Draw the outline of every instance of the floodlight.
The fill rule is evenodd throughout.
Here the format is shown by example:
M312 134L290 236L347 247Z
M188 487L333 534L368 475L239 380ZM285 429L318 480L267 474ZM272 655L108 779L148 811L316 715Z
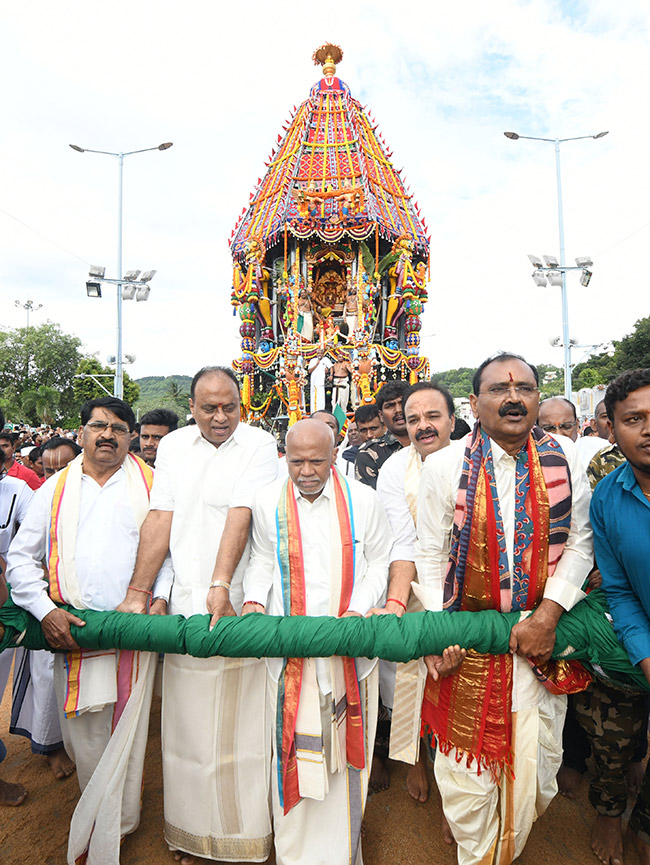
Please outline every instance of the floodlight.
M521 136L515 132L504 132L505 137L506 137L512 140L517 140Z
M137 289L136 296L136 300L137 302L149 300L148 299L150 292L150 287L147 285L141 286Z
M589 284L592 276L592 272L585 268L582 272L581 278L580 279L580 283L583 287L587 287Z
M170 148L172 145L173 147L173 142L167 142L160 144L157 149L163 151ZM602 133L605 134L607 133Z
M127 282L132 282L137 280L140 274L140 270L130 270L125 273L123 279Z
M108 364L113 366L116 362L116 356L114 355L108 355L106 359Z
M593 266L593 260L589 257L576 257L575 260L577 267L588 268Z
M141 282L147 282L151 281L157 272L156 270L150 270L143 273L140 279Z
M104 277L106 268L99 266L91 265L89 269L89 276L99 279L103 279Z
M535 268L539 268L543 267L543 263L541 259L538 257L534 255L529 254L528 257L530 262L532 263Z
M554 268L559 268L559 263L556 257L548 255L544 255L543 258L545 262L547 267Z
M136 361L136 356L133 354L125 354L124 356L123 363L126 364L132 364Z
M540 287L545 287L547 283L546 276L541 270L537 270L533 272L532 276L536 285Z
M562 340L561 336L553 336L548 338L548 341L551 346L556 347L560 347L562 344Z
M558 270L549 270L547 273L547 277L550 285L553 286L562 286L562 273Z
M95 298L101 298L101 286L99 282L87 281L86 284L86 289L88 297Z
M127 284L122 287L122 300L133 300L135 296L137 287L132 284Z

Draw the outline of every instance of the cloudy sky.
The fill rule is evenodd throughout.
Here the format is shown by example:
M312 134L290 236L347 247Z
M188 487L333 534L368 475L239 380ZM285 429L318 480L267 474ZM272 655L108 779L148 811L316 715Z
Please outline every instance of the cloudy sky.
M569 277L570 336L586 344L624 336L650 309L646 254L650 237L650 180L648 166L650 55L648 51L650 8L645 0L565 0L470 0L454 5L445 0L328 4L265 2L74 0L29 0L4 13L0 35L4 106L0 138L0 256L1 326L23 326L26 314L13 306L16 299L44 304L30 322L56 321L102 359L115 351L115 294L108 287L100 301L86 298L87 264L107 265L107 275L116 276L118 162L112 157L72 151L68 143L105 151L130 151L174 141L172 149L134 155L124 161L124 268L157 269L149 302L124 304L124 350L137 356L131 375L191 374L205 363L228 363L238 352L237 324L230 307L231 268L227 241L293 106L305 100L320 71L310 61L313 50L327 40L342 45L345 57L337 72L374 115L425 216L432 235L432 276L422 344L434 370L475 365L498 348L521 352L533 361L562 363L561 351L547 341L561 332L560 289L536 289L526 253L559 255L554 144L504 138L503 130L545 138L571 138L609 130L609 136L561 145L567 260L589 254L595 261L590 288Z

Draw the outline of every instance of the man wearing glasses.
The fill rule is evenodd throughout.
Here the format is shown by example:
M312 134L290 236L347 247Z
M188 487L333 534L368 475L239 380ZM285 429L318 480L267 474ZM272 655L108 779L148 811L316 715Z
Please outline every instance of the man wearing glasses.
M458 847L459 865L510 863L521 854L534 820L544 811L557 791L556 776L562 757L561 739L567 692L584 689L587 683L581 669L548 665L559 616L584 597L580 588L593 564L592 537L588 519L589 487L573 444L564 438L561 445L535 424L539 406L538 371L518 355L501 354L486 360L476 371L470 403L478 424L467 438L429 455L423 467L418 504L416 565L429 609L522 611L522 618L511 631L510 654L489 656L471 651L440 671L438 681L428 678L422 710L423 723L436 735L435 773L445 814Z
M36 494L10 549L7 561L7 578L14 602L37 618L51 647L62 651L55 656L54 677L65 749L75 762L81 791L85 790L116 727L133 688L146 683L142 709L134 718L133 740L122 790L121 826L115 828L112 851L104 851L106 860L114 853L117 860L120 837L134 830L139 822L142 775L154 666L144 653L80 650L70 631L71 624L83 626L83 621L60 607L63 602L80 609L113 610L125 599L135 564L140 528L149 510L149 496L153 474L148 466L128 451L135 418L129 405L112 396L86 402L81 409L81 427L78 440L84 451L65 468L48 479ZM168 595L171 578L170 567L164 563L152 595ZM43 579L44 564L50 580ZM147 670L148 678L137 681Z
M556 436L560 435L568 437L575 443L578 454L585 469L587 468L591 460L602 448L607 447L607 441L596 436L580 436L578 430L578 422L576 408L572 402L562 397L552 397L541 402L539 407L538 424L546 432Z

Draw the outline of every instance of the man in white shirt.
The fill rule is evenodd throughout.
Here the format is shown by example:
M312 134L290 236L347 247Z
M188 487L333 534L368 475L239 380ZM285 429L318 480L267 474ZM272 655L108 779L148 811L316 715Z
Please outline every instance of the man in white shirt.
M541 402L539 407L538 424L544 431L553 435L560 435L568 437L575 443L578 454L585 470L594 456L608 444L598 436L579 436L577 414L575 406L572 402L562 397L552 397Z
M318 348L317 353L308 366L308 371L310 375L310 413L326 408L325 389L325 382L326 372L333 366L332 362L324 352L322 348Z
M262 430L240 423L240 387L231 369L207 366L195 375L190 390L190 408L196 423L164 436L158 448L150 513L144 525L132 585L141 591L128 594L123 609L137 610L169 548L175 577L167 611L188 616L210 612L215 622L221 615L238 615L243 601L242 577L249 555L249 532L254 492L277 477L278 462L275 438ZM164 661L162 718L165 839L182 865L193 863L195 856L228 861L265 861L271 848L271 825L266 793L268 786L268 747L264 738L265 662L254 659L200 658L168 654ZM160 598L154 610L165 613L167 602Z
M531 668L530 657L561 691L584 687L576 670L563 678L561 667L556 675L544 665L551 655L558 617L584 597L580 588L592 566L593 546L588 518L589 490L582 466L569 441L561 445L534 425L539 403L537 371L519 356L501 354L484 362L475 374L470 402L478 423L471 436L430 456L424 466L418 503L418 546L416 562L421 589L420 597L430 610L481 609L522 610L522 620L511 631L510 650L516 655L487 656L468 651L459 673L427 685L422 714L439 741L434 769L445 813L458 846L459 865L511 863L522 851L534 820L543 812L557 791L555 779L562 755L561 736L567 697L543 687Z
M448 446L455 421L453 400L447 389L425 380L409 388L403 395L403 411L410 445L396 452L384 463L379 472L377 490L395 535L390 557L388 599L384 608L372 611L379 614L391 613L401 617L410 604L412 583L417 583L415 560L416 530L418 487L425 459L432 453ZM401 741L401 751L390 754L395 759L401 759L412 764L406 779L407 790L416 801L425 802L428 797L429 786L426 768L426 749L419 746L419 724L425 669L418 675L418 662L402 665L380 661L380 686L383 705L395 710L392 721L396 726L410 725L418 734L407 746ZM398 705L394 708L395 677L396 669L398 677ZM396 729L391 731L392 742L403 738ZM422 609L416 601L411 601L416 605L408 609ZM409 692L402 697L402 690Z
M11 546L7 561L7 576L14 602L39 620L46 639L53 649L66 650L55 656L54 679L65 749L76 764L80 787L83 792L99 764L139 674L137 653L106 650L99 652L80 650L70 631L70 624L83 626L85 622L58 606L63 602L74 607L104 611L117 609L126 594L135 561L140 527L149 508L151 469L127 451L136 420L130 407L118 398L105 397L86 402L81 410L82 425L78 440L85 450L62 471L47 480L35 494L27 514ZM142 769L147 738L150 692L138 717L123 790L121 815L114 844L119 848L119 837L133 831L138 826L141 802ZM170 575L167 567L160 572L160 591L167 594ZM43 563L48 569L49 582L44 579Z
M334 438L331 430L319 420L298 421L288 432L286 442L289 480L276 482L258 491L253 508L253 546L250 564L246 572L244 613L265 612L272 615L308 615L363 616L384 599L392 534L376 492L343 476L334 469ZM269 723L273 730L274 762L271 774L276 857L277 865L352 865L361 861L360 834L367 793L369 760L372 753L376 721L377 693L377 661L361 658L291 659L267 659L269 682Z

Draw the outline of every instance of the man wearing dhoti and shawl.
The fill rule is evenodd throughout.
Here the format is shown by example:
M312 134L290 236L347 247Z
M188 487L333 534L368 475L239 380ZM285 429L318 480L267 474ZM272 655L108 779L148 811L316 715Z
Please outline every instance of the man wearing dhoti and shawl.
M437 745L435 773L446 818L457 843L459 865L505 865L521 854L534 820L544 811L557 791L555 778L562 758L561 739L567 693L582 690L589 680L583 669L566 662L548 663L555 639L555 627L562 612L571 608L584 596L580 588L592 567L592 536L588 520L589 490L583 469L571 442L562 438L562 444L535 425L539 401L537 370L517 355L501 354L484 362L475 373L470 401L477 423L471 435L429 456L424 466L418 502L418 536L417 569L429 609L521 611L521 620L511 631L510 654L490 656L468 651L457 672L427 683L422 711L423 723L434 733Z
M83 625L83 621L57 606L66 603L77 609L114 610L123 601L133 572L140 528L148 512L152 475L150 467L127 451L136 420L129 405L111 396L85 402L81 410L79 441L85 450L64 469L48 479L35 494L27 514L11 546L7 560L7 577L14 601L38 619L51 648L66 650L55 656L54 681L65 748L75 763L82 795L71 829L68 862L88 852L90 864L118 860L120 837L134 830L139 823L143 766L156 655L116 650L80 650L70 633L70 624ZM113 771L106 766L105 754L110 754L110 743L128 727L128 745L122 747ZM155 593L168 594L171 579L167 565L161 571ZM101 808L94 810L104 792L107 796ZM73 828L83 822L85 834ZM100 796L90 805L94 789ZM98 783L95 773L107 772ZM46 562L47 581L42 570Z
M341 475L334 466L334 435L322 421L308 419L291 426L286 441L289 478L260 489L253 504L253 542L251 560L244 577L245 613L265 612L271 615L332 616L362 616L385 599L392 533L376 492ZM277 865L361 865L360 836L375 732L378 698L376 660L334 657L321 659L267 659L270 713L274 751L272 770L272 797Z
M158 448L150 514L143 528L132 585L139 591L130 592L124 609L136 610L166 552L170 550L174 576L168 612L188 616L210 612L214 620L241 612L243 572L249 558L249 532L253 497L257 488L275 479L279 467L275 439L267 432L241 423L239 385L231 368L205 367L195 375L190 388L190 407L196 422L164 436ZM223 861L266 861L271 847L271 824L267 796L269 777L268 745L264 738L265 662L252 658L198 658L167 654L163 666L162 734L165 837L178 862L188 865L198 857Z

